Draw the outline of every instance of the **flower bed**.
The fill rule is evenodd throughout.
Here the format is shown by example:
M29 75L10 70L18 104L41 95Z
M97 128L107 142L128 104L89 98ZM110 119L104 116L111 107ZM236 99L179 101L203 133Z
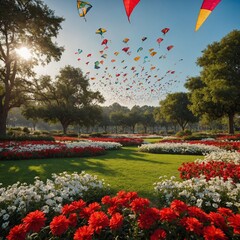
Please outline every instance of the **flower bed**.
M124 146L137 146L143 143L143 139L139 138L127 138L123 137L115 138L107 137L109 138L89 138L87 139L92 141L109 142L116 142L122 144Z
M180 175L181 179L189 179L195 177L199 177L202 175L204 175L207 181L208 180L218 176L222 176L225 181L229 178L230 178L236 183L240 183L240 164L229 163L225 162L215 161L211 161L206 163L205 162L201 163L192 162L188 163L184 163L179 167Z
M139 147L139 151L143 152L156 153L163 153L174 154L203 155L214 151L218 151L221 150L217 147L213 146L208 146L203 144L199 144L179 143L155 143L153 144L146 144L142 145Z
M4 232L6 234L9 229L20 222L21 218L31 211L38 209L44 212L49 217L60 212L63 205L70 202L81 198L87 201L95 201L100 199L110 190L105 185L104 180L98 180L96 176L89 175L83 172L79 174L77 173L68 174L66 171L60 174L52 174L52 180L49 179L45 182L41 181L37 176L34 183L29 185L22 183L17 183L7 187L8 188L0 188L0 218L1 236Z
M13 141L9 142L4 142L0 143L0 160L26 159L35 158L69 157L73 157L92 156L103 154L105 153L105 149L118 149L122 146L118 143L114 143L100 142L97 143L93 142L77 142L65 143L45 141L34 141L16 142Z
M7 238L8 240L37 239L67 239L82 240L103 239L107 240L118 239L148 239L152 240L171 239L202 239L211 240L216 239L220 240L235 239L240 238L240 214L234 214L230 209L224 208L218 208L216 212L207 213L197 207L188 206L184 202L176 200L172 201L169 207L159 209L151 207L148 199L141 198L134 192L125 192L121 191L114 197L106 196L102 198L101 205L97 202L88 204L82 200L76 201L66 205L62 209L61 214L48 219L42 211L35 211L30 213L22 219L22 223L12 228Z
M198 178L192 178L188 180L182 181L175 181L175 176L170 179L166 179L160 176L161 181L154 184L155 185L154 189L157 196L158 202L160 206L169 206L171 202L175 199L181 200L190 205L200 207L207 212L212 211L216 211L217 208L222 207L226 207L230 208L235 212L239 212L240 202L240 184L238 183L234 184L231 178L225 181L223 178L219 177L212 178L208 180L203 175Z

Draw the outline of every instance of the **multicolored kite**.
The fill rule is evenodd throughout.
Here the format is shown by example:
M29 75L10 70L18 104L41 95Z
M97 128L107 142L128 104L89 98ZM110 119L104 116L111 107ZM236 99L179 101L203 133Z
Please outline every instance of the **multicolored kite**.
M90 3L78 0L77 1L77 7L79 12L79 16L82 17L84 17L85 21L86 21L85 15L86 17L86 15L92 7L92 5Z
M160 31L165 35L170 29L169 28L165 28Z
M139 2L141 0L123 0L126 12L129 22L130 22L130 16L133 10Z
M196 32L208 17L210 14L214 9L220 2L222 0L204 0L199 13L195 29Z
M96 32L96 34L100 34L103 38L102 34L103 36L103 32L104 34L107 30L103 28L99 28Z

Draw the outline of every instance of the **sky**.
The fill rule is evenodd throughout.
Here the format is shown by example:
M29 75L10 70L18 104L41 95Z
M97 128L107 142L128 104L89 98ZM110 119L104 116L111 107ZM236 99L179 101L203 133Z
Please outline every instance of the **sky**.
M187 78L199 75L201 70L196 64L197 58L201 56L203 50L214 41L218 41L234 29L240 29L240 0L222 0L198 31L194 31L199 11L203 1L199 0L141 0L132 13L129 23L122 0L89 0L92 6L85 19L78 16L77 0L43 0L56 15L65 18L56 41L59 46L64 46L65 50L59 62L52 62L45 67L40 66L36 68L37 75L50 75L54 78L58 74L60 69L68 65L81 68L84 74L89 80L92 90L101 92L105 99L104 105L110 105L115 102L130 108L135 105L144 106L142 105L156 106L170 93L187 91L184 87ZM101 36L95 33L98 28L103 28L108 31ZM164 28L170 28L169 32L164 35L161 31ZM106 46L101 44L104 39L109 40ZM161 44L156 43L157 38L163 38ZM125 47L130 47L126 53L121 49ZM95 61L101 62L95 70ZM166 50L169 45L174 46L170 51ZM126 43L122 42L126 38L130 40ZM133 60L137 56L141 58L137 61ZM142 41L143 37L147 37L146 41ZM151 56L152 52L156 52L155 56ZM115 52L120 52L116 57ZM88 53L92 56L87 57Z

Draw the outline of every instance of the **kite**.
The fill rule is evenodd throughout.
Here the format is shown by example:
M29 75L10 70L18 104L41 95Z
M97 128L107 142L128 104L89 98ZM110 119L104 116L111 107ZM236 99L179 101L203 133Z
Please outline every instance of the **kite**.
M122 41L125 43L126 43L131 39L127 38L126 38Z
M120 52L114 52L114 54L116 57L119 53Z
M157 42L160 46L160 43L165 39L161 38L159 38L158 37Z
M167 47L168 52L169 51L175 46L171 45Z
M153 51L149 54L152 56L156 55L158 53L154 51Z
M138 52L142 51L144 49L141 47L139 47L137 51Z
M101 68L99 66L100 62L98 61L97 60L94 64L94 68L97 69Z
M85 21L86 21L85 15L86 17L86 15L92 7L92 5L90 3L78 0L77 1L77 7L79 12L79 16L82 17L84 17Z
M103 58L107 58L107 54L103 54L101 57Z
M80 54L84 51L80 49L79 48L77 52L74 53L76 54Z
M222 0L204 0L201 7L198 17L195 29L195 31L197 31L205 21L211 13L220 2Z
M170 29L169 28L165 28L160 31L165 35Z
M107 39L104 39L101 44L102 45L107 45L108 41Z
M139 2L141 0L123 0L125 8L126 14L128 18L128 19L130 23L130 16L132 12L136 6Z
M88 54L87 57L91 57L92 55L93 54Z
M147 38L148 37L144 37L143 36L142 41L145 41Z
M129 47L126 47L122 49L122 51L127 52L129 49Z
M104 34L107 30L103 28L98 28L100 29L96 30L96 34L100 34L102 37L103 38L102 34L103 36L103 32Z
M140 58L140 56L138 56L133 59L136 61L138 61Z

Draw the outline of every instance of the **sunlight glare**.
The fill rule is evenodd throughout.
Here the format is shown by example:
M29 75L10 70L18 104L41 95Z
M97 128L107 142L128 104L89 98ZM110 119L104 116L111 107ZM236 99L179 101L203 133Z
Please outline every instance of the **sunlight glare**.
M31 57L32 56L30 50L26 47L22 47L18 49L16 49L17 54L21 57L26 60L29 60Z

